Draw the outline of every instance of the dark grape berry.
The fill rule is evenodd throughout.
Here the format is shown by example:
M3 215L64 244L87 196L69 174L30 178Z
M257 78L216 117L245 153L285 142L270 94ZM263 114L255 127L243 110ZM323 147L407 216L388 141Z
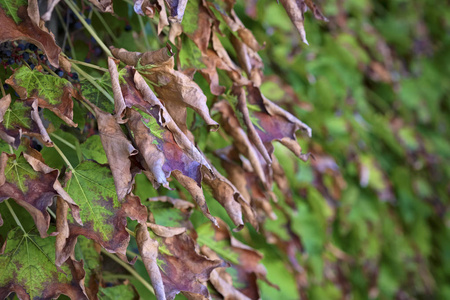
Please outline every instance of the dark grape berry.
M23 59L26 61L28 61L29 57L30 57L29 54L30 53L24 52L22 55Z
M15 96L19 98L19 96L17 92L16 91L14 92Z
M102 53L102 49L100 47L96 47L95 46L94 51L95 56L100 56Z
M72 73L72 77L74 80L78 80L79 78L78 74L76 73Z
M85 20L87 24L91 25L92 22L91 19L87 18Z
M7 64L9 65L13 65L15 63L14 59L10 58L9 60L8 58Z
M35 67L35 65L31 63L30 65L29 63L29 65L32 71Z
M25 45L20 43L19 43L17 47L22 51L26 50L25 49Z
M78 22L75 23L74 27L75 29L79 29L83 28L83 27L82 23L78 21Z
M126 30L124 31L131 31L132 29L131 25L127 24L124 29Z
M10 86L7 84L3 84L3 88L5 91L9 89Z
M57 69L56 71L55 69L55 73L60 77L61 77L65 74L64 73L61 69Z
M36 46L33 44L29 44L28 49L32 51L36 51L38 49L37 46Z
M9 50L7 50L3 53L5 53L5 56L10 57L12 54L13 53Z
M89 58L85 58L85 62L87 63L90 63L91 61L91 59Z
M41 60L45 60L45 56L43 54L39 54L39 59Z

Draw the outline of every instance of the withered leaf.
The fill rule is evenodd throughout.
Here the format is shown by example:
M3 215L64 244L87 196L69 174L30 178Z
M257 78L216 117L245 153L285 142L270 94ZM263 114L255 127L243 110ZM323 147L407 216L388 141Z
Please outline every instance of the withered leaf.
M89 0L90 4L91 3L101 11L101 12L114 13L113 9L113 5L112 0Z
M64 293L72 299L88 299L84 291L84 285L83 285L85 273L83 269L83 264L69 258L58 269L55 264L55 237L40 238L36 232L32 231L25 233L21 231L21 228L17 228L9 232L7 240L2 248L2 253L0 256L0 267L2 271L0 275L0 298L4 299L11 293L15 292L20 299L53 299Z
M106 154L114 180L117 195L120 202L125 196L131 192L133 179L131 172L131 162L129 157L137 154L138 152L126 137L116 120L111 114L104 112L97 108L94 108L96 116L100 138L102 142L103 148Z
M71 176L68 180L65 189L70 196L77 202L80 208L80 215L83 225L76 224L70 221L68 225L70 234L63 244L62 250L58 253L56 258L57 264L62 263L73 251L78 235L83 235L95 241L108 251L116 254L123 259L126 259L125 255L127 246L130 238L125 228L127 224L127 217L145 222L147 215L146 208L140 204L139 198L128 194L123 201L119 201L117 195L114 184L114 180L108 167L92 161L84 161L72 170Z
M73 103L71 98L74 93L72 84L64 78L58 78L54 76L44 74L36 70L30 70L27 66L22 66L14 72L14 74L5 82L13 87L22 99L31 98L38 98L38 107L46 108L50 110L70 126L78 126L73 121Z
M275 139L292 151L296 156L305 161L309 158L309 154L303 154L300 146L297 141L295 133L300 129L305 131L310 138L311 134L311 128L296 118L291 114L266 98L257 87L250 85L247 86L248 94L248 100L249 104L257 106L253 114L258 121L259 126L255 127L263 143L264 143L270 156L273 152L273 145L270 144Z
M164 291L164 284L162 278L161 273L158 267L157 259L158 253L158 242L152 239L151 238L148 231L146 225L138 224L136 228L136 241L138 245L138 248L145 266L147 270L153 285L157 299L160 300L166 300L166 295Z
M306 35L304 25L304 15L303 15L306 11L308 7L313 11L315 18L324 21L328 21L328 19L324 16L313 2L312 0L280 0L288 15L294 25L300 34L301 39L305 44L309 44L306 39Z
M61 49L56 44L53 35L44 27L40 27L39 20L39 12L37 2L37 0L14 0L10 1L4 1L0 2L1 9L0 10L0 32L0 44L6 41L25 40L36 45L45 52L50 63L55 67L59 67L59 56ZM31 17L29 14L31 11ZM30 6L28 10L28 5Z
M48 146L52 146L52 142L39 116L38 108L36 99L29 99L25 101L17 100L10 106L11 99L9 94L0 100L0 137L15 148L19 145L22 134L38 138L42 142Z
M50 216L46 210L49 206L53 204L53 197L58 196L62 197L71 207L73 216L77 222L81 222L79 212L79 208L69 195L63 190L58 180L59 171L51 168L44 164L38 152L33 152L33 156L25 153L21 154L18 158L13 154L8 154L3 152L0 156L0 201L11 198L28 211L32 217L41 236L46 237L49 226Z
M235 239L231 234L226 224L221 220L219 220L220 227L214 227L207 223L199 227L197 230L199 237L197 241L202 248L202 252L210 257L212 250L221 258L228 262L234 270L235 277L233 281L239 282L239 286L235 286L242 294L251 299L259 299L259 290L257 284L257 279L267 280L266 275L267 272L265 268L260 262L263 256L257 251Z
M216 103L215 103L212 109L220 112L222 121L221 123L226 132L234 139L234 144L239 151L241 153L249 159L256 173L260 179L263 184L267 184L267 179L262 166L258 157L258 153L250 141L247 135L241 126L230 104L226 100L222 100Z
M119 59L130 65L138 65L137 70L154 85L154 89L164 104L171 117L183 132L187 133L186 118L187 114L186 109L188 106L198 113L205 121L208 127L212 130L217 130L218 124L210 117L209 110L206 104L206 97L196 83L187 76L181 72L174 70L174 60L173 56L168 54L171 48L163 48L159 50L142 54L130 52L122 49L112 49L113 55Z
M172 23L181 23L182 20L184 15L185 10L188 0L165 0L168 6L170 15L169 21Z
M214 170L214 177L211 173L205 172L204 175L204 181L211 189L211 191L215 199L223 206L233 222L237 227L234 231L238 231L242 229L244 225L243 219L251 224L257 229L258 225L253 211L249 203L244 197L230 181L219 173L215 168Z
M227 265L222 260L211 260L197 253L195 249L195 242L185 233L169 237L160 237L151 233L147 239L151 237L153 241L153 245L159 245L157 254L156 261L152 258L151 262L152 266L156 262L159 269L162 280L166 299L174 299L179 292L185 292L191 294L197 294L209 298L208 288L203 284L209 279L210 274L215 268ZM149 270L150 264L147 269L150 273L154 270ZM148 230L141 227L139 230ZM143 231L142 236L147 235ZM151 255L156 255L153 251Z

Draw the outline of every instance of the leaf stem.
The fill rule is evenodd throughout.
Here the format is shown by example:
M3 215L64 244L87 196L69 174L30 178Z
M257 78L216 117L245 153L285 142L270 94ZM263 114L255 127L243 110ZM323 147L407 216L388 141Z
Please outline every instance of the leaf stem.
M10 205L8 201L9 199L4 201L14 219L17 224L21 229L24 233L25 234L27 234L24 228L18 218L14 211Z
M93 85L109 100L114 104L114 100L111 96L111 95L106 92L95 80L93 77L88 74L83 70L75 64L72 64L72 67L81 75L86 79Z
M150 49L150 45L148 41L148 37L146 32L145 25L142 19L143 17L140 15L138 15L138 19L141 27L142 32L143 32L145 44L146 46L146 50L149 51Z
M74 13L82 24L97 42L102 49L103 49L107 56L112 56L112 54L108 47L107 47L99 37L92 27L92 26L88 24L81 14L80 15L79 8L70 0L64 0L65 2Z
M70 51L73 58L76 59L76 54L71 40L69 36L69 32L67 26L67 25L64 21L59 10L59 7L55 7L59 20L62 25L65 32L64 42L62 46L63 49L65 46L65 41L67 40L69 44L70 48Z
M108 72L108 69L92 64L80 61L73 59L69 59L69 61L75 64L78 64L95 69L105 72Z
M58 152L58 153L67 165L69 168L69 169L73 171L74 169L73 167L67 158L58 146L54 143L53 144L54 149Z
M102 248L101 252L112 259L120 265L125 269L132 275L148 289L151 293L155 294L153 287L151 286L149 282L144 279L139 273L130 266L114 255L110 253L103 249Z
M50 215L56 220L56 214L49 208L51 207L47 207L47 210Z
M126 230L131 236L136 237L135 233L126 227L125 228Z
M77 148L72 144L63 138L53 133L50 133L51 136L54 137L72 149L76 151L77 151Z
M2 93L2 97L5 97L6 96L2 81L1 80L0 78L0 88Z

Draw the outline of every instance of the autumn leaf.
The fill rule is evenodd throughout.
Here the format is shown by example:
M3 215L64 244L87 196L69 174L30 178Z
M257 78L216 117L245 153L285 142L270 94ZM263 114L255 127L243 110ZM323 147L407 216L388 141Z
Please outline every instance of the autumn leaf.
M76 201L80 208L80 215L83 225L76 224L73 222L69 222L69 229L70 233L65 242L61 253L57 255L57 263L62 263L73 250L76 243L77 236L83 235L97 242L108 251L119 254L124 259L129 239L129 235L125 228L127 224L126 218L129 217L133 219L146 219L146 214L145 207L140 204L139 198L131 196L127 196L125 201L119 201L117 195L114 184L114 180L108 167L92 161L84 161L72 170L71 175L67 182L65 189L70 196Z
M56 298L63 293L73 299L88 299L84 291L83 280L84 282L84 272L82 263L73 260L69 258L64 263L59 270L55 264L55 237L40 238L36 231L23 232L21 228L17 228L9 232L7 240L3 245L0 257L0 267L3 271L0 275L0 298L6 298L10 293L15 292L20 299L49 299Z
M209 110L206 104L206 97L197 84L181 72L174 70L174 59L169 48L165 48L152 52L147 52L142 54L129 52L122 49L116 49L112 48L112 53L119 59L130 65L136 66L138 72L153 84L155 91L164 103L165 107L175 122L184 133L187 133L186 119L187 115L186 108L191 108L199 114L205 121L211 130L217 130L218 124L210 117Z
M50 110L70 126L77 126L73 121L73 103L71 97L74 94L73 87L70 82L63 78L59 78L51 75L44 74L36 70L31 70L25 66L22 66L14 72L14 73L6 82L13 87L22 99L31 98L38 98L38 107L46 108Z
M219 257L229 263L231 267L227 269L233 280L236 289L250 299L259 299L260 296L258 291L256 278L261 279L266 281L266 269L260 262L263 257L262 254L235 239L231 234L226 224L221 220L219 220L220 227L214 227L207 223L197 228L198 237L197 242L201 247L203 253L210 257L212 256ZM220 280L216 277L215 283L220 285ZM216 254L212 255L211 249Z
M0 157L0 201L10 198L14 199L17 203L25 208L31 215L41 236L46 237L49 226L50 216L46 209L53 204L53 197L60 196L71 206L73 217L77 222L81 222L78 206L66 192L62 188L58 180L59 171L51 168L44 164L39 153L35 151L33 156L23 153L17 159L16 155L3 152Z
M0 3L1 8L0 11L0 22L2 25L0 28L0 42L19 40L25 40L36 45L45 52L50 63L55 67L59 67L59 55L61 50L56 44L53 36L39 21L39 12L37 2L36 0L30 0L29 2L25 0L2 0ZM30 10L27 9L29 5ZM31 16L29 14L31 10Z
M36 99L29 99L25 101L16 100L11 106L11 99L10 94L0 99L0 138L16 148L18 147L22 134L29 136L38 138L48 146L52 146L52 142L43 124L38 112L37 101Z
M150 276L156 276L153 272L159 271L161 278L160 283L164 289L165 297L159 296L157 291L157 299L174 299L177 294L181 292L191 294L197 294L209 298L208 289L202 283L206 282L209 278L210 273L216 268L225 265L221 260L210 260L199 254L195 250L194 241L185 233L168 237L159 237L153 234L145 233L146 228L140 227L137 236L138 245L143 244L150 248L150 239L153 246L151 246L152 251L145 252L145 249L140 249L141 254ZM155 286L155 291L160 289L161 285ZM152 283L155 284L153 278Z

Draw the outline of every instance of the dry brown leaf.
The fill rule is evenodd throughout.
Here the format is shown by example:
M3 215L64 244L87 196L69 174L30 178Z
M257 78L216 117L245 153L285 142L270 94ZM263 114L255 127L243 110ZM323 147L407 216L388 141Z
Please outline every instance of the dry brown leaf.
M272 162L269 154L260 137L257 132L255 127L251 120L249 110L247 106L246 94L243 87L233 86L233 93L237 96L237 100L236 109L242 113L243 122L247 128L247 134L250 140L262 156L266 162L269 166Z
M26 6L19 7L17 11L17 16L20 20L16 23L12 18L7 16L5 10L1 9L0 12L0 44L6 41L25 40L36 45L45 52L50 63L55 67L59 67L58 59L61 49L56 44L53 35L44 27L40 27L38 6L36 0L30 0L29 3L30 9ZM31 16L29 15L29 11L31 11Z
M94 108L97 121L99 134L102 142L103 148L107 157L114 179L115 186L119 201L121 201L126 195L130 193L132 189L133 179L131 172L131 162L129 157L137 154L138 152L127 138L114 117L110 114L106 113L95 107Z
M115 108L114 110L117 123L122 124L126 122L126 120L123 120L125 107L126 108L121 89L119 79L119 75L116 63L112 57L108 57L108 70L110 74L112 90L114 95L114 102Z
M113 14L114 13L113 9L113 5L112 0L87 0L91 3L96 7L102 12L105 12Z
M175 236L183 233L186 232L186 228L182 227L170 227L156 224L149 222L148 221L147 225L156 235L167 238Z
M298 1L292 0L280 0L281 3L285 9L289 17L294 25L298 31L300 35L301 39L305 44L309 45L306 38L306 34L304 26L304 18L302 9L299 4L300 3L304 4L302 0Z
M192 197L198 205L204 215L216 226L218 226L217 221L210 213L202 190L201 185L197 184L197 182L189 177L184 175L179 171L172 172L172 176L190 193Z
M249 201L245 199L241 193L237 189L228 179L223 176L214 168L214 176L208 172L205 171L203 180L211 189L214 198L223 206L233 222L237 227L233 230L238 231L242 229L244 225L242 217L244 216L244 220L250 223L256 230L258 226L254 212L250 206Z
M240 126L238 119L236 117L232 108L228 102L223 100L214 104L212 110L220 111L222 121L221 123L226 132L234 139L234 144L240 152L249 159L256 173L264 185L268 184L267 183L267 179L262 166L260 162L258 157L258 153L253 146L244 130Z
M130 52L122 49L112 49L113 55L119 59L130 65L135 65L139 62L138 71L154 84L154 88L159 97L164 101L165 107L179 128L185 133L187 132L186 119L186 108L189 107L198 113L205 121L210 130L217 130L218 125L210 116L208 108L206 104L206 97L203 93L198 85L187 76L181 72L174 70L174 60L173 56L169 56L172 50L168 47L152 52L147 52L142 54Z
M14 107L9 106L11 100L9 95L8 95L1 99L0 100L0 137L16 149L20 143L21 137L23 135L37 138L48 147L52 147L53 144L43 124L38 111L37 99L31 98L25 101L17 100L16 99Z
M274 149L271 143L273 140L277 140L289 149L298 157L304 161L308 160L310 154L303 154L301 147L298 143L295 135L296 131L301 130L305 131L310 138L311 136L311 128L299 120L291 114L266 98L257 87L250 85L247 86L248 94L248 104L257 105L261 111L256 111L253 113L261 128L256 128L256 129L268 151L269 155L272 155Z
M166 295L164 291L164 284L162 278L161 273L158 267L157 261L158 253L158 242L151 239L148 231L146 225L138 224L136 228L136 240L138 247L140 253L144 264L150 277L156 296L158 300L166 300Z
M73 216L77 223L82 223L79 213L79 209L77 205L61 186L58 180L59 171L49 167L42 162L42 158L39 152L30 149L34 156L24 153L17 158L14 154L1 153L0 158L0 201L12 198L29 212L32 217L41 236L46 238L49 226L50 216L46 209L53 204L53 197L59 196L70 205Z

